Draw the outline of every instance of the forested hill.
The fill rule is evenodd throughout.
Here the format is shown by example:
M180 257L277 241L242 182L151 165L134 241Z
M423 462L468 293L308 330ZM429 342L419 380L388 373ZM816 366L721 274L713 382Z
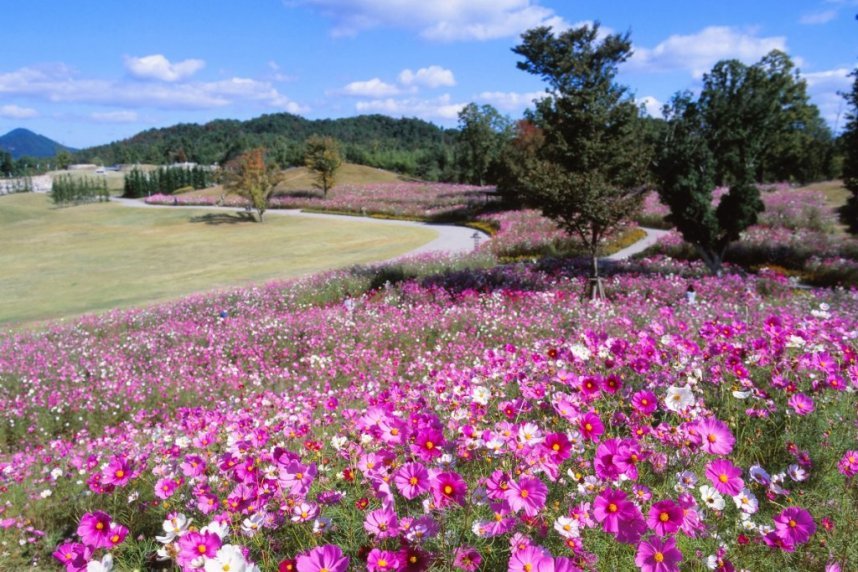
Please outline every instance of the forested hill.
M429 175L429 171L444 171L452 160L450 152L456 133L419 119L397 119L381 115L367 115L337 119L310 120L287 113L265 115L245 121L231 120L216 120L203 125L193 124L180 124L173 127L147 130L125 140L80 151L77 158L89 162L100 162L104 164L141 162L158 164L191 161L203 164L222 163L253 147L264 146L268 151L269 157L285 167L303 163L303 142L313 134L335 137L340 142L347 161L415 174Z

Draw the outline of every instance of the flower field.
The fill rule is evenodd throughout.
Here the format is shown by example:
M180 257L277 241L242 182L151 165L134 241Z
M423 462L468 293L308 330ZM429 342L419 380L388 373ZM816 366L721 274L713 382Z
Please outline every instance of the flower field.
M493 266L486 257L454 260L422 257L399 266L354 269L296 281L189 298L172 304L87 318L35 332L9 333L0 338L0 430L3 503L0 509L0 569L308 571L496 570L522 572L589 570L858 570L858 424L858 293L841 290L795 291L778 275L705 277L696 265L657 258L620 266L606 282L610 302L580 302L585 281L579 268L566 263ZM684 296L691 283L698 297L689 303Z

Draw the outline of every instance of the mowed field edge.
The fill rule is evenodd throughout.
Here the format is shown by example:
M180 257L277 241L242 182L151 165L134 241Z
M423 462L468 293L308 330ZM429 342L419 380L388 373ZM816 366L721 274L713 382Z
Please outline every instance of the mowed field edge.
M136 209L114 204L94 204L56 209L45 194L23 194L0 198L0 324L7 326L162 301L190 294L258 282L296 277L330 269L388 259L410 251L434 239L438 233L428 228L382 225L352 220L325 220L269 215L262 224L248 221L242 213L188 208L170 209Z

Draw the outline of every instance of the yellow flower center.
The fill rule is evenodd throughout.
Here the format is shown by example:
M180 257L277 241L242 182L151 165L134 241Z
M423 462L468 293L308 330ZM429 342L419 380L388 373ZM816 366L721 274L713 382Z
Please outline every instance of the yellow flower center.
M207 550L205 545L201 544L199 546L198 544L198 549L197 549L200 554L204 554L206 551Z
M299 472L300 473L296 473L295 476L296 480L302 480L303 478L303 473Z
M97 522L95 526L95 527L97 530L101 530L104 528L104 524L101 522Z
M388 564L386 560L382 558L377 561L377 565L381 568L387 567L387 563Z
M395 427L391 429L390 434L394 436L396 436L400 433L399 432L398 428L395 428Z
M608 506L608 511L612 513L614 513L618 511L618 506L614 503L610 503Z
M552 445L552 449L555 451L559 451L561 448L560 444L558 443L556 443Z
M654 555L654 560L658 563L660 563L664 561L664 557L663 553L657 551Z
M409 480L410 485L414 486L418 484L418 480L417 477L412 476Z
M720 482L724 483L728 482L729 478L726 474L720 474L718 478Z
M587 422L589 423L584 424L586 425L584 426L587 431L592 431L593 427L591 423Z
M529 496L529 492L526 490L522 490L520 493L521 498L526 498Z
M435 444L431 441L426 441L425 444L425 448L430 449L430 450L434 448Z
M443 490L445 495L451 495L453 491L453 487L450 485L445 485L444 489Z
M524 572L531 572L533 565L530 563L526 563L523 568Z
M118 478L123 478L125 473L124 472L124 471L120 469L115 472L115 476Z
M715 443L717 439L717 437L715 434L711 434L711 433L707 436L707 440L711 443Z
M788 524L791 528L795 528L797 525L796 521L791 519L792 520L789 520Z
M668 513L666 512L662 512L659 516L659 520L662 522L666 522L669 521L670 517Z
M641 404L645 406L649 404L648 399L644 398L642 399L641 400Z

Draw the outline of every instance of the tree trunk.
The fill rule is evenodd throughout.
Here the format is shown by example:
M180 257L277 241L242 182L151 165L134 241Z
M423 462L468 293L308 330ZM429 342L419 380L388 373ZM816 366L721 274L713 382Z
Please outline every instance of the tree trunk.
M713 275L720 276L722 272L722 262L723 254L720 254L712 249L706 248L698 244L696 245L698 252L709 270Z

